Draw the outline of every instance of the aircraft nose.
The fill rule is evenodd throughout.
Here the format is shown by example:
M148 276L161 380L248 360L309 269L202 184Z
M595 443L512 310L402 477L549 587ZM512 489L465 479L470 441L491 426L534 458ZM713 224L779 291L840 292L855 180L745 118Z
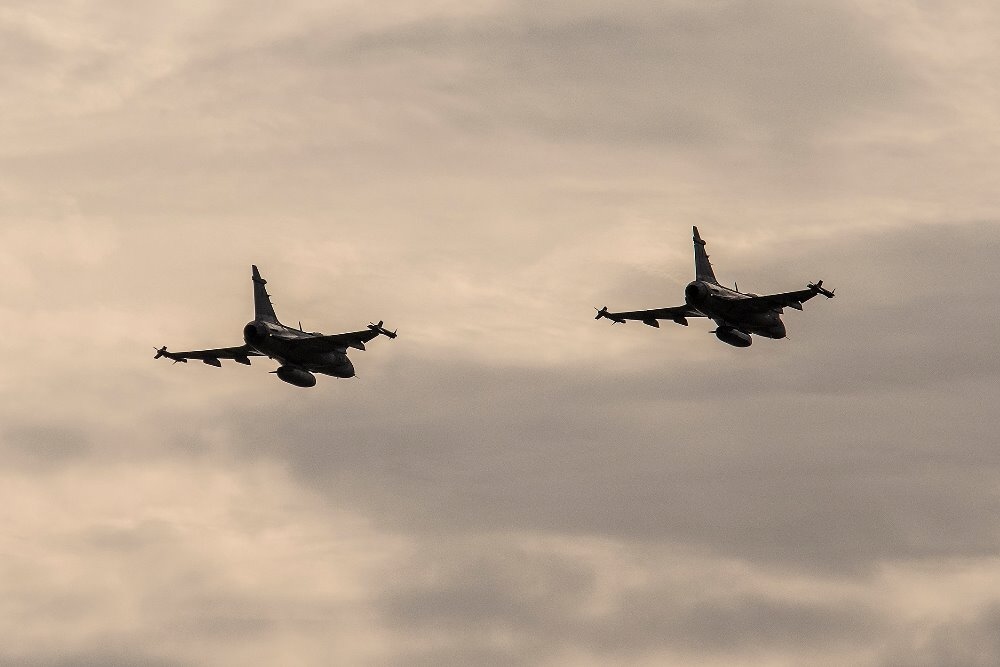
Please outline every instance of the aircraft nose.
M781 322L780 322L770 327L769 332L771 338L777 339L781 339L786 337L786 330L785 325Z

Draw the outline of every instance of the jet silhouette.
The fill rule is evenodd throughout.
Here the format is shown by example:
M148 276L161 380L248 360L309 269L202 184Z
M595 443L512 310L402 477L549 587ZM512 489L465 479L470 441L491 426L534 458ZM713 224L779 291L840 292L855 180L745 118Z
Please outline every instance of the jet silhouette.
M738 288L730 289L719 284L706 251L706 242L701 238L697 227L693 227L693 236L696 277L685 289L686 305L638 311L610 312L606 306L598 310L596 319L606 318L615 323L624 323L628 320L638 320L651 327L659 327L659 320L669 320L687 327L689 317L705 317L714 321L718 327L712 332L723 342L738 347L749 347L752 343L751 334L779 340L786 337L786 328L780 317L785 307L801 310L804 302L819 294L829 298L834 298L834 291L825 289L821 280L803 290L763 296L740 292Z
M260 275L257 266L252 265L252 277L254 292L255 316L243 329L244 346L180 352L168 352L165 345L158 349L154 358L164 357L184 364L190 359L198 359L209 365L220 367L222 358L250 366L250 357L265 356L279 362L280 366L274 373L283 381L301 387L313 387L316 383L315 373L344 378L355 377L355 369L347 354L347 348L365 350L365 343L380 335L396 339L396 332L385 329L382 320L360 331L330 335L308 332L281 324L276 317L270 297L265 288L266 282Z

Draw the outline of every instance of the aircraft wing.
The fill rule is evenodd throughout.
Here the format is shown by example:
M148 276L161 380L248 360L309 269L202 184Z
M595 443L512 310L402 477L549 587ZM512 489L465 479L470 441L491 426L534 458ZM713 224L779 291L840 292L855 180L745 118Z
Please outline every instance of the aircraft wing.
M737 300L731 303L733 308L746 311L766 311L786 307L801 310L804 302L820 294L830 298L834 298L834 291L823 288L821 280L814 284L809 284L807 289L777 294L758 296Z
M360 350L365 350L365 343L380 335L384 335L390 338L395 338L397 334L386 330L381 321L377 324L370 324L366 330L337 334L294 339L285 341L285 345L298 351L318 353L337 351L345 351L348 347Z
M658 320L669 320L687 326L687 317L706 317L699 311L686 305L685 306L671 307L637 311L609 312L606 306L599 310L596 319L605 318L609 319L614 323L624 323L628 320L637 320L654 327L659 327Z
M262 356L260 353L246 345L243 346L205 350L201 350L178 352L168 352L165 346L157 350L156 358L165 357L174 361L185 363L190 359L202 360L206 364L221 367L220 359L229 359L245 365L250 365L249 356Z

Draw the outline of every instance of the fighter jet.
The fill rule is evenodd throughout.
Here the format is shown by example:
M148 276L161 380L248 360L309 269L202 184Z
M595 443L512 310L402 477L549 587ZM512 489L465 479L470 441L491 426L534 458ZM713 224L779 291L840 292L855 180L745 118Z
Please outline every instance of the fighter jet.
M738 286L731 289L719 284L706 251L706 242L701 238L697 227L693 227L693 236L696 277L685 289L686 305L640 311L610 312L606 306L598 310L596 319L607 318L614 324L636 319L651 327L659 327L659 320L669 320L687 327L689 317L705 317L715 321L717 327L713 332L719 340L736 347L749 347L752 343L752 334L778 340L786 337L786 328L780 317L785 306L801 311L804 302L820 294L828 298L834 298L834 291L823 288L823 280L808 284L804 290L762 296L738 291Z
M303 331L300 324L298 329L281 324L276 317L270 297L265 288L266 282L260 275L257 266L252 265L252 277L254 293L255 317L243 329L244 346L170 353L165 346L156 350L155 358L165 357L176 362L186 363L190 359L198 359L211 366L221 367L221 359L230 359L241 364L250 365L250 357L265 356L279 362L280 366L274 373L283 381L301 387L313 387L316 383L315 373L344 378L355 377L355 370L347 354L347 348L365 350L365 343L380 335L395 339L397 334L384 328L383 321L369 324L366 330L330 335Z

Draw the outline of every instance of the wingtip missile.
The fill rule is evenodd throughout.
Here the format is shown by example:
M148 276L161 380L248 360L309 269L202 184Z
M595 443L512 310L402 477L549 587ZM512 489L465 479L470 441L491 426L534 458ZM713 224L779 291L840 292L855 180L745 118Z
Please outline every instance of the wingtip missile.
M835 290L830 290L823 288L823 282L824 281L820 280L815 283L810 283L806 286L815 292L824 296L828 298L834 298L835 294Z
M187 363L187 359L177 357L172 353L170 353L167 349L165 345L160 348L154 348L156 352L154 359L157 359L161 357L165 357L171 360L175 363Z
M614 316L614 315L608 312L607 306L605 306L600 309L594 308L597 310L597 314L595 320L599 319L604 318L611 320L612 324L619 323L624 323L627 321L623 318Z
M397 337L397 330L389 331L383 327L384 321L380 320L378 324L370 323L367 327L379 334L384 335L389 338L393 339Z

